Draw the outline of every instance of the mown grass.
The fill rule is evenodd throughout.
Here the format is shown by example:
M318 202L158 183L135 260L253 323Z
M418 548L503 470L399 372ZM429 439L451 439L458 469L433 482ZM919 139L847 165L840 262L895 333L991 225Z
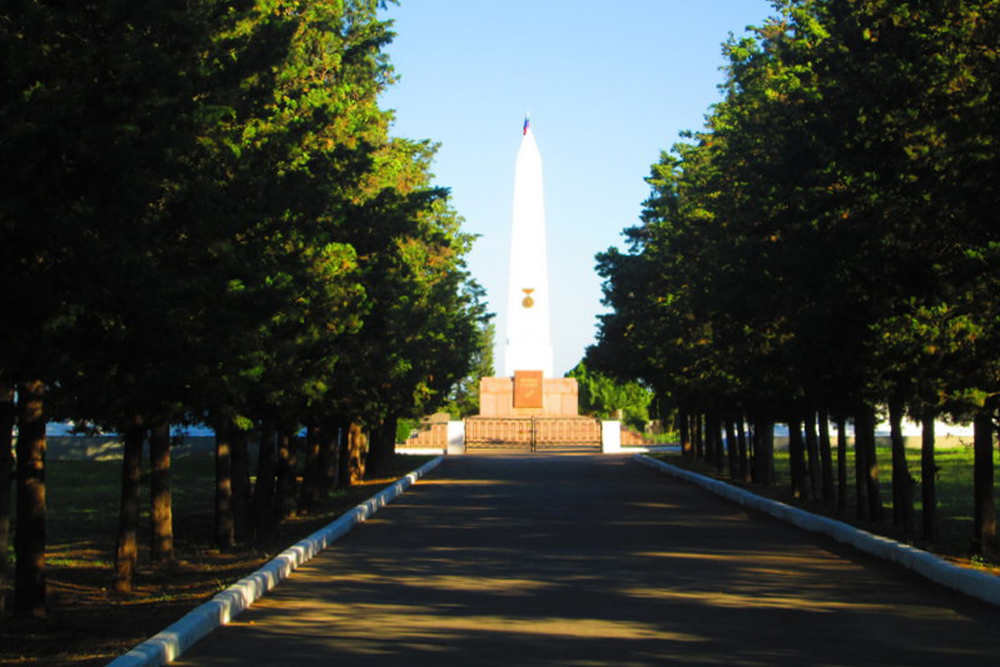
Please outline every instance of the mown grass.
M836 511L836 502L827 507L817 500L803 501L792 498L790 491L790 468L787 450L779 450L775 452L776 484L769 488L753 485L747 487L752 491L857 525L867 530L892 537L938 553L963 563L982 565L992 568L999 567L1000 563L986 560L972 553L973 521L973 452L970 444L936 450L938 509L940 524L939 540L933 544L926 542L921 536L922 518L920 449L907 449L908 470L916 483L913 493L914 503L914 529L911 535L906 535L892 525L893 496L892 491L892 461L890 448L885 446L877 447L881 499L885 508L884 520L874 524L857 518L855 498L855 475L853 446L847 449L847 509L841 514ZM711 465L678 455L666 455L660 457L669 462L742 485ZM834 461L836 486L836 457Z
M173 566L162 570L149 567L148 547L148 491L144 492L142 517L140 523L140 567L133 595L114 594L112 587L114 551L118 519L121 461L103 460L50 461L47 466L47 545L48 617L44 628L28 629L8 618L0 627L0 667L36 665L91 667L104 664L181 617L186 612L225 587L252 572L284 548L316 531L390 483L434 457L397 456L375 477L362 484L333 494L312 511L283 523L266 543L221 551L212 545L214 483L214 459L209 455L199 454L175 458L171 470L176 560Z
M120 499L121 461L57 461L47 463L47 478L48 510L46 518L50 555L58 554L64 548L79 548L86 545L108 550L109 559L117 528ZM195 542L204 541L211 536L202 534L204 514L212 512L214 492L214 461L211 456L193 455L174 459L171 468L172 499L178 538ZM147 472L143 477L143 495L141 503L140 536L145 537L149 519L148 476Z

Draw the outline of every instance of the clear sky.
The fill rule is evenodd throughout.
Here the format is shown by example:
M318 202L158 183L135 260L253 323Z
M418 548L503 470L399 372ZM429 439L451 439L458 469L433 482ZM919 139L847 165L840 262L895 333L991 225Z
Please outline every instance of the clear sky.
M649 190L644 180L661 153L678 141L680 131L700 129L711 105L720 99L718 86L723 80L721 46L730 34L741 35L747 25L761 25L773 12L768 0L402 0L382 13L395 21L396 37L388 52L400 80L381 98L383 107L396 110L395 136L432 140L442 144L433 169L436 184L451 189L453 206L465 219L465 230L480 236L468 260L471 273L484 288L497 326L496 369L502 369L514 167L524 116L528 111L544 166L555 373L560 376L577 364L594 339L601 298L600 279L594 271L596 253L622 243L621 230L635 224Z

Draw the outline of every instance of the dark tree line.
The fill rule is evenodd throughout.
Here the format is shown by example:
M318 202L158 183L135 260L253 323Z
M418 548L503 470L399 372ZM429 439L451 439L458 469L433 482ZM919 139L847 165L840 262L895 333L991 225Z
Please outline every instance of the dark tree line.
M120 433L125 446L115 587L128 592L136 572L142 444L149 441L153 560L167 565L172 557L169 472L171 423L207 423L217 431L216 538L221 547L260 534L393 453L396 419L435 408L467 373L488 317L463 262L471 244L443 189L430 186L433 144L390 137L391 111L379 108L378 95L394 76L383 50L392 37L391 25L377 16L377 0L204 0L200 2L101 0L78 3L2 0L0 6L0 556L6 561L12 478L16 489L14 611L27 617L45 614L45 423L64 419ZM249 440L258 443L258 461L249 461Z
M602 318L599 343L588 352L589 365L655 386L663 405L674 406L685 451L717 463L741 479L774 483L773 426L788 423L792 494L845 509L848 495L845 426L854 423L857 473L856 505L859 516L878 521L885 512L875 456L874 425L881 414L889 419L892 438L892 522L902 531L934 539L937 531L933 424L940 418L975 422L976 478L975 550L994 554L993 450L1000 385L1000 227L997 223L1000 154L1000 4L992 0L778 0L773 18L723 46L728 60L723 100L711 108L704 131L690 134L653 166L641 224L626 230L629 251L608 250L597 257L610 314ZM900 423L908 414L925 427L919 485L907 467ZM920 487L923 527L916 524L913 501Z

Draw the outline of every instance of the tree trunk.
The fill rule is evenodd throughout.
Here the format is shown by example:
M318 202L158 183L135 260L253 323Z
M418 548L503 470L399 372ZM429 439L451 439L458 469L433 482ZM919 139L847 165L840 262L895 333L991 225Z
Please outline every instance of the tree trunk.
M692 456L694 452L691 440L691 433L689 416L684 410L678 410L678 428L682 455L687 456Z
M904 484L902 480L903 471L906 466L904 445L901 428L902 406L898 401L892 400L889 404L889 416L892 466L892 497L893 501L892 522L894 527L901 528L904 522L903 516L904 502L902 498Z
M706 449L710 454L710 460L719 472L723 470L725 463L723 452L722 435L722 424L718 413L713 412L706 415L705 421L706 437Z
M939 521L937 507L937 496L936 481L937 469L935 457L936 438L935 433L935 423L936 415L933 410L926 410L921 417L922 425L921 454L921 479L923 538L935 544L939 536Z
M344 429L339 419L326 419L321 428L321 447L319 469L319 492L321 497L326 497L339 483L341 441Z
M303 481L299 501L299 507L301 512L308 512L312 510L319 500L320 488L320 462L322 447L322 429L317 421L311 420L306 429L306 453L303 474Z
M284 430L279 434L275 470L276 483L275 502L275 518L278 522L291 517L296 513L296 498L295 491L296 469L296 459L294 449L294 438L292 432Z
M914 481L909 472L902 429L903 407L901 402L894 400L889 404L890 429L892 460L893 510L893 525L901 529L905 535L911 535L913 528L913 491Z
M714 443L714 460L717 471L721 474L727 465L726 448L727 444L724 439L725 419L718 413L714 413L712 420L712 424Z
M860 409L855 417L855 476L856 506L855 510L857 519L870 519L869 513L867 474L868 467L866 447L864 433L866 421Z
M879 471L876 453L876 445L874 432L875 428L875 418L874 413L869 407L863 411L865 426L862 433L865 452L865 478L870 518L872 522L878 522L882 520L884 513L884 508L880 494Z
M698 458L708 463L714 463L714 443L712 439L712 434L709 415L706 413L697 416L696 431L696 450L700 451Z
M233 508L232 469L231 444L232 420L227 417L223 417L218 420L215 430L215 485L214 508L215 542L218 547L224 549L231 548L235 543L235 518Z
M831 442L829 430L829 414L825 408L820 408L818 415L819 441L821 465L822 489L822 500L824 505L831 506L835 503L835 490L833 478L833 462Z
M230 431L231 464L232 474L233 510L235 528L238 539L247 539L251 532L250 515L250 507L252 499L248 445L248 432L234 426Z
M10 568L8 551L10 543L10 537L14 464L13 449L13 429L16 419L15 393L13 385L0 378L0 618L3 614L3 592L6 588L6 578Z
M346 422L344 428L342 436L339 443L337 480L337 488L347 488L351 483L350 453L352 445L351 442L353 430L356 425L352 422Z
M170 479L171 455L170 428L169 424L159 424L152 429L150 437L150 513L151 524L150 545L150 556L152 564L159 567L169 566L173 561L173 543L172 498Z
M377 472L384 470L388 463L395 455L396 433L398 421L398 416L392 414L384 419L378 427L372 432L367 463L367 467L370 471Z
M996 551L996 522L994 502L994 479L992 410L986 408L977 413L974 419L974 522L973 547L976 552L991 557Z
M847 445L846 420L843 415L838 414L836 418L837 438L837 486L838 490L837 497L837 508L839 513L843 515L847 510L848 485L847 464Z
M267 534L273 526L273 509L275 485L274 468L275 446L275 432L269 423L265 422L262 428L261 438L258 455L257 475L253 498L253 521L258 538Z
M807 417L804 421L804 428L808 459L809 498L814 501L819 501L821 496L822 482L822 464L816 425L817 419L816 413L811 410L807 412Z
M364 480L368 445L366 436L357 422L351 422L346 439L346 450L344 458L345 468L342 472L345 485L353 485Z
M755 467L757 471L757 482L765 486L773 485L776 478L774 464L774 425L772 421L757 420L754 428L755 448Z
M142 457L142 450L146 429L139 417L127 427L123 435L123 453L121 495L118 533L115 563L115 589L119 592L127 593L133 590L138 557L138 532L140 508Z
M736 427L735 422L731 419L726 419L725 423L726 435L726 447L729 470L729 474L732 479L739 479L740 469L739 449L736 438Z
M46 491L44 476L46 447L45 384L40 379L18 383L17 419L18 435L16 446L17 462L16 496L15 569L15 593L14 612L19 617L40 619L46 616L45 542Z
M859 413L854 419L854 514L857 519L868 519L868 488L866 471L868 464L865 460L865 451L864 438L861 434L864 427L864 421Z
M738 463L739 478L745 483L751 483L749 454L747 432L746 430L747 424L742 414L736 424L737 431Z
M796 417L788 420L789 446L790 488L792 496L797 499L809 499L806 478L804 444L800 421Z
M702 461L705 457L705 451L702 424L702 416L698 413L691 414L692 432L692 439L695 458Z

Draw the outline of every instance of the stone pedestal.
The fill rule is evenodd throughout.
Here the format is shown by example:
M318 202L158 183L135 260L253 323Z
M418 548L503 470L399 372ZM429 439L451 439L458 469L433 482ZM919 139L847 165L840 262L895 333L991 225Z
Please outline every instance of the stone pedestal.
M573 378L541 378L541 406L531 397L524 401L523 389L515 408L515 378L507 377L481 378L480 387L480 417L523 417L527 416L572 417L578 416L578 390L577 381ZM537 376L529 375L527 379L531 381Z

